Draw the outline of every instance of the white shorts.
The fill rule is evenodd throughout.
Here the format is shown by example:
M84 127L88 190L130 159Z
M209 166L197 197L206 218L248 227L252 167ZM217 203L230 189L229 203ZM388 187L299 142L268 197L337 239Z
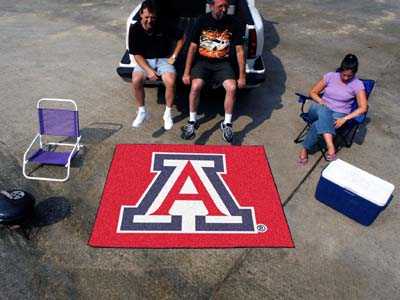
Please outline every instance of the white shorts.
M151 68L155 70L158 75L160 76L165 73L176 73L175 67L172 65L168 63L168 59L166 58L156 58L152 59L146 59L147 62ZM133 72L141 72L145 74L146 74L145 70L143 70L138 64L136 67L135 65Z

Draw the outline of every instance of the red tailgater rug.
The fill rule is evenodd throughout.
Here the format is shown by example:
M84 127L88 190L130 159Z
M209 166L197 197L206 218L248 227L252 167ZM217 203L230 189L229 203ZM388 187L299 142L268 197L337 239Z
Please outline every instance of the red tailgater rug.
M89 245L96 247L150 248L223 248L246 247L294 247L294 246L263 146L208 146L186 145L123 145L117 145L105 185Z

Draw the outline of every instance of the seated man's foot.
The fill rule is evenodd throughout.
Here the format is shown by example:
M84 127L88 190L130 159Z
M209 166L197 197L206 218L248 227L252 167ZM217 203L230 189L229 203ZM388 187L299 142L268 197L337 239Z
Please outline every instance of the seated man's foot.
M232 125L231 123L227 123L221 122L221 127L223 138L226 142L231 143L233 139L233 135Z
M189 140L195 137L195 131L198 127L198 123L193 121L189 121L187 124L182 127L182 132L181 137L186 140Z
M172 115L165 115L165 113L163 117L164 123L164 128L165 130L169 130L172 129L173 125L173 120L171 116Z
M148 112L144 111L139 111L141 112L138 112L136 117L132 124L132 127L136 128L140 127L143 123L145 121L149 119L149 115Z

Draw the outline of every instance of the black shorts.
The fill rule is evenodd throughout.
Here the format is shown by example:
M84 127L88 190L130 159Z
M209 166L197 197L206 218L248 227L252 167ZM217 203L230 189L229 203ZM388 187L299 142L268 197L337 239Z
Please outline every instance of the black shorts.
M197 78L202 79L208 84L217 85L222 84L225 80L230 79L236 80L235 73L231 65L228 61L221 61L223 62L213 61L211 62L203 60L198 60L195 64L192 69L191 74L192 78Z

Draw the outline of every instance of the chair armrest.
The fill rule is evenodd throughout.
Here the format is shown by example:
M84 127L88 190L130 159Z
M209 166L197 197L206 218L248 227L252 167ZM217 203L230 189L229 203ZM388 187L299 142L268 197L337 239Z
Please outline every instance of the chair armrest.
M26 162L26 158L33 145L38 139L40 137L40 133L39 135L38 133L30 144L28 148L25 152L23 157L23 161L24 163Z
M311 100L311 97L307 96L304 95L299 93L295 93L298 97L298 102L304 104L307 100Z
M366 119L367 114L365 113L363 114L358 116L351 120L359 124L365 123L364 122Z
M298 97L298 102L301 103L301 112L304 113L304 107L307 100L311 100L312 98L299 93L295 93Z
M81 137L78 137L76 142L71 151L69 155L67 164L65 165L66 167L70 165L71 161L72 158L75 153L76 150L80 151L79 150L80 146L81 147L80 143Z

